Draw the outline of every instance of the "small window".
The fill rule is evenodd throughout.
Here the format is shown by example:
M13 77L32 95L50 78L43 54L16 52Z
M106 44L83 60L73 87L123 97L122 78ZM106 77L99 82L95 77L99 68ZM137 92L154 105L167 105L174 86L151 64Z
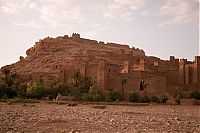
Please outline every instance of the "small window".
M108 72L110 72L110 69L108 69Z

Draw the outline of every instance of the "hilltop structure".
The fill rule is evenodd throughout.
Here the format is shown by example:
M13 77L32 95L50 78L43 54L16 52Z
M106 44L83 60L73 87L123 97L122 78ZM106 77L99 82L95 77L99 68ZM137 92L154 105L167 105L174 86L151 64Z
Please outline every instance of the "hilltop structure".
M187 91L191 91L195 89L200 89L200 56L196 56L193 62L182 59L177 59L171 55L169 60L162 60L156 57L146 56L144 51L140 49L131 48L127 45L123 45L114 43L105 43L101 41L99 42L92 40L81 38L79 34L73 32L72 36L68 36L53 38L48 37L36 42L34 46L26 51L27 57L20 57L20 61L12 65L6 66L26 80L31 81L36 81L41 78L48 83L56 81L61 81L69 84L73 84L73 76L74 72L79 71L84 76L91 77L93 84L97 86L102 94L104 95L111 89L116 89L121 90L121 79L127 77L128 83L124 85L125 97L127 97L129 93L135 90L153 95L165 93L173 93L178 88Z

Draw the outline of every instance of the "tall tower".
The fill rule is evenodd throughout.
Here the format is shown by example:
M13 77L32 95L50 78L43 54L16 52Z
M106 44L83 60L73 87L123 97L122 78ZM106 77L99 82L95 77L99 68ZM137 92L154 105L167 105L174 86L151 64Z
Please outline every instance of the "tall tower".
M106 67L106 61L102 60L103 61L99 61L98 69L97 80L97 86L100 90L100 93L103 95L105 95L105 89L107 89L107 79L108 81L107 76L108 78L107 73L108 75Z
M140 70L143 71L145 70L145 59L140 59Z
M130 61L126 60L124 62L124 69L123 67L122 73L129 73L129 62Z
M180 59L179 66L179 78L180 84L185 84L186 82L186 81L185 78L186 80L185 75L185 68L187 61L187 59Z
M197 85L198 84L200 84L200 56L195 56L194 66L195 72L195 76L197 77L195 77Z

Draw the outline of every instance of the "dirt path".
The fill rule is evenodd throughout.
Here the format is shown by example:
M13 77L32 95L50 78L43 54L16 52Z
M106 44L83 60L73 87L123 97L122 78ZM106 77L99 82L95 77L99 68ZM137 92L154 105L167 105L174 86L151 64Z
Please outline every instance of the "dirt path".
M137 106L107 105L105 109L96 109L91 107L95 105L80 105L73 107L65 105L49 104L45 103L25 104L26 105L20 104L9 105L5 103L0 103L0 133L8 132L12 133L21 132L37 132L41 133L46 132L50 133L51 132L60 133L58 132L67 133L102 133L106 132L113 133L132 133L153 132L151 133L160 132L187 132L189 133L200 132L200 106L169 106L157 105L141 106Z

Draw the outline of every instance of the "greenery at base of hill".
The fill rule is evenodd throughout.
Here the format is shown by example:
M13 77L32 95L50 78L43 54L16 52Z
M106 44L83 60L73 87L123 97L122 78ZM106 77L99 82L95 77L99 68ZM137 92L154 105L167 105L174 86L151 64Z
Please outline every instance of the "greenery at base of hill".
M105 101L114 102L122 100L124 100L124 94L122 96L122 92L124 93L124 89L123 91L119 91L118 89L113 89L108 92L105 99L104 99L100 93L98 88L93 85L91 79L88 77L83 77L78 70L73 74L74 84L70 85L60 82L55 82L51 84L46 85L42 79L41 79L37 82L26 82L24 81L14 73L12 73L9 69L5 68L4 67L3 72L5 76L0 82L0 99L10 99L15 98L12 102L20 102L20 98L21 99L47 99L51 100L56 99L57 95L61 93L61 96L67 96L68 100L72 100L97 101ZM128 95L128 101L130 102L134 102L139 103L137 102L146 103L150 102L159 103L163 103L163 104L167 103L167 102L169 98L166 94L164 94L160 96L156 96L140 95L140 93L136 91L133 92ZM183 97L183 93L180 89L176 89L173 96L176 103L180 105L180 101ZM190 97L195 99L200 100L200 90L195 90L191 92ZM122 87L123 89L123 85L127 82L124 78L123 81Z
M191 98L198 100L200 100L200 90L195 90L191 92Z
M110 102L114 102L119 101L121 100L121 96L120 92L116 89L111 89L113 90L110 90L106 97L106 101Z

